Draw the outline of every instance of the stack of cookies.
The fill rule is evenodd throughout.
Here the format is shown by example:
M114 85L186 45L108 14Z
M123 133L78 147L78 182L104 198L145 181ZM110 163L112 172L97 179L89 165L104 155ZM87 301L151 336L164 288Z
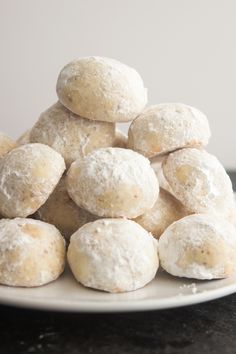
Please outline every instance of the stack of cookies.
M76 60L65 66L59 74L56 89L59 101L41 114L35 125L15 142L4 134L0 134L0 283L12 286L39 286L57 279L63 271L67 257L70 268L76 279L85 286L114 293L135 290L146 285L155 277L160 263L163 269L173 275L198 279L211 279L227 277L236 272L236 214L231 182L223 167L215 157L204 150L210 138L210 129L206 116L195 108L179 103L164 103L145 108L147 101L147 91L137 71L115 60L98 57L88 57ZM131 122L127 136L117 129L116 123Z

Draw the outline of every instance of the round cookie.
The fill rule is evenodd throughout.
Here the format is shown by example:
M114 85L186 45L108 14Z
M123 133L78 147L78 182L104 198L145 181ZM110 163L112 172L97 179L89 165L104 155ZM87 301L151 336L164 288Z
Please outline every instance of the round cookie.
M91 153L84 158L75 161L71 166L67 175L67 187L69 195L75 202L79 206L98 216L113 217L122 217L133 218L145 213L148 209L152 208L158 196L159 188L157 179L148 159L137 153L131 150L116 148L99 149Z
M142 110L147 102L147 91L144 87L142 79L136 70L115 60L101 57L85 57L72 61L63 68L59 75L57 83L57 92L60 102L71 111L83 117L94 120L113 122L125 122L133 120Z
M163 172L174 193L175 197L191 212L196 213L218 213L227 217L227 215L233 206L234 201L233 196L232 185L229 177L220 163L217 158L203 150L186 148L172 153L163 161Z
M142 154L147 157L150 157L161 154L165 154L180 148L187 147L202 147L207 145L211 134L207 118L204 114L195 108L179 103L166 103L164 104L154 105L144 110L132 123L129 129L128 136L128 147Z
M26 131L17 139L16 144L17 146L26 145L24 144L29 144L30 142L30 135L31 131L30 129Z
M87 211L77 206L69 196L66 188L65 177L64 175L53 192L47 200L40 208L37 212L37 216L42 220L51 224L55 225L66 239L69 240L70 236L82 226L87 223L93 221L98 218Z
M211 279L228 277L236 272L236 230L233 225L226 221L212 215L202 214L194 214L186 217L174 223L166 229L160 238L159 243L159 256L162 267L169 273L176 276L199 279Z
M76 279L85 286L113 293L132 291L144 286L154 278L158 268L159 263L158 259L157 242L151 235L139 225L133 221L124 219L101 219L85 225L72 235L70 244L68 250L68 261L71 269Z
M1 158L10 151L15 148L16 145L12 138L11 138L5 134L1 132L0 133L0 158Z
M11 286L31 287L43 285L57 279L64 270L65 258L65 243L63 238L58 230L54 226L37 220L16 218L11 220L7 219L0 220L0 283Z
M3 216L11 218L16 217L25 217L34 213L48 198L59 181L65 169L65 164L62 156L48 146L41 144L27 144L14 149L10 152L1 160L0 167L0 212Z
M127 148L127 143L128 139L127 135L123 132L117 129L115 135L115 140L113 144L113 147L126 148Z
M61 154L64 158L68 168L73 161L86 155L97 148L112 146L115 141L115 127L114 123L93 121L78 116L72 113L58 102L41 114L39 119L31 131L30 138L31 142L35 142L48 145Z
M180 202L173 196L168 192L163 189L161 189L157 200L153 207L145 213L133 220L135 221L148 231L152 233L155 238L159 239L161 235L169 225L189 214L188 213Z

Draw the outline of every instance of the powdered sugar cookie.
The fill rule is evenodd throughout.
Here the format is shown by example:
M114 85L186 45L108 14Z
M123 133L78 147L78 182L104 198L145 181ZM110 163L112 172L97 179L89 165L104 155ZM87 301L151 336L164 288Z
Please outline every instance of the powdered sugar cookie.
M98 218L87 211L77 206L69 196L66 188L65 179L64 175L53 192L47 200L41 207L37 212L37 216L42 220L51 224L55 225L66 239L69 240L70 236L82 226L87 223L93 221Z
M59 75L57 83L57 93L60 101L63 105L76 114L89 119L102 121L115 122L124 122L133 120L142 110L146 104L147 100L147 93L140 76L137 71L115 60L101 57L85 57L73 61L64 67Z
M106 148L96 150L88 155L83 159L76 160L71 166L68 172L67 179L67 187L69 195L75 202L79 206L98 216L134 218L144 213L153 206L158 196L159 188L157 179L148 159L137 153L131 150L118 148Z
M0 133L0 158L4 156L4 155L16 147L15 143L12 138L11 138L5 134L1 132Z
M233 197L232 185L230 180L223 167L217 159L217 158L203 150L193 149L183 149L170 154L163 163L163 172L175 195L189 211L197 213L218 213L226 217L234 202Z
M166 229L160 238L159 243L159 254L162 267L168 272L173 275L183 277L201 279L211 279L228 277L236 272L236 230L232 224L222 219L217 218L213 215L201 214L194 214L186 217L174 223Z
M65 164L62 156L46 145L40 144L27 144L14 149L10 152L1 160L0 167L0 213L5 216L11 218L19 216L20 217L25 217L32 214L45 202L56 186L62 175L65 169Z
M166 103L149 107L142 112L132 123L129 129L128 138L128 147L143 154L144 156L151 157L159 154L163 154L185 147L202 147L207 145L210 137L210 128L206 116L201 112L195 108L179 103Z
M182 218L188 214L187 210L183 206L177 199L168 192L163 189L161 189L157 200L153 207L145 213L133 220L135 221L148 231L152 233L155 238L159 239L161 235L169 225L173 223L173 222Z
M150 234L134 221L122 219L101 219L85 225L72 235L70 244L68 250L68 259L70 267L76 279L85 286L113 293L132 291L142 287L151 281L155 276L159 264L157 250L157 242Z
M57 279L64 269L65 259L65 243L63 238L57 229L53 225L47 224L37 220L16 218L12 220L5 219L0 220L0 283L11 286L33 287L43 285Z
M115 139L115 127L114 123L93 121L80 117L72 113L58 102L41 114L39 119L31 131L30 138L31 142L42 143L48 145L61 154L64 158L68 168L73 161L86 155L97 148L113 146Z

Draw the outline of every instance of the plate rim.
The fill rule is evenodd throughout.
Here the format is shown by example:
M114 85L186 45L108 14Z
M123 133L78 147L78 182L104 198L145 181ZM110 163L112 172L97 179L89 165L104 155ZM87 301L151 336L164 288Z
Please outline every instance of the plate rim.
M76 302L58 298L56 302L52 299L48 302L43 298L35 298L30 301L29 296L25 297L21 297L17 299L14 297L0 296L0 304L23 308L48 311L83 313L106 313L129 312L135 312L170 309L199 304L205 302L218 299L236 292L236 281L235 283L214 289L206 290L193 294L181 294L160 299L150 298L139 300L127 300L123 301L115 300L109 301L101 300L97 301L92 299L88 300L83 300Z
M49 311L83 313L110 313L133 312L149 311L160 310L183 307L186 306L195 305L217 299L236 293L236 277L233 283L212 289L207 289L199 292L188 294L178 294L165 298L146 298L139 300L134 299L121 301L117 300L108 301L104 300L95 300L97 299L71 301L58 298L56 302L52 297L47 301L42 297L34 297L30 298L30 296L22 297L12 296L1 294L1 287L5 287L5 285L0 285L0 305L4 305L27 309ZM60 281L61 277L53 282ZM188 279L186 278L176 277L179 279ZM217 281L219 280L211 280L207 282ZM16 289L13 286L8 288ZM234 196L236 197L236 192L234 192ZM197 281L196 279L192 279L193 281Z

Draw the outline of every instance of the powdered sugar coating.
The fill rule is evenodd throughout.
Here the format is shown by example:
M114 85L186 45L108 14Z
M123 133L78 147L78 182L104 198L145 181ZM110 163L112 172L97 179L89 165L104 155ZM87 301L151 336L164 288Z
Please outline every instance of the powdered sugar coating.
M144 286L154 278L158 268L159 263L158 258L157 242L150 234L134 221L122 219L101 219L92 223L86 224L73 235L68 249L68 261L75 278L85 286L113 293L132 291Z
M129 129L128 138L128 147L148 157L167 153L183 147L202 147L207 145L211 134L207 118L204 114L195 108L181 103L166 103L152 106L147 108L133 121Z
M115 126L113 123L96 121L92 121L74 114L67 109L58 102L41 114L39 119L32 129L31 131L30 138L31 142L35 142L48 145L61 154L65 160L67 166L69 167L71 163L77 159L83 157L92 151L98 148L112 146L115 141Z
M142 214L153 206L158 196L159 191L159 187L157 179L148 159L137 153L131 150L118 148L106 148L96 150L88 155L83 159L76 160L71 166L67 175L67 187L69 195L75 202L79 206L98 216L134 218Z
M159 239L161 235L169 225L173 223L173 222L182 218L188 214L187 210L184 207L177 199L168 192L163 189L160 189L160 193L156 202L152 208L142 215L133 220L135 221L148 231L152 233L155 238Z
M45 202L56 186L62 175L65 169L65 164L62 156L46 145L40 144L27 144L14 149L3 158L0 163L0 213L5 216L10 218L15 217L25 217L32 214Z
M225 170L216 157L203 150L193 149L183 149L170 154L163 163L163 171L166 178L172 189L174 194L178 200L180 200L189 211L197 213L217 213L227 217L228 214L233 207L234 203L232 184Z
M186 217L170 225L162 235L159 241L159 255L161 264L164 269L171 274L176 276L199 279L211 279L228 277L236 271L236 230L234 226L228 222L220 218L208 214L194 214Z
M65 257L65 243L63 238L57 229L52 225L31 219L23 219L17 218L12 220L6 219L0 220L0 283L6 285L28 287L39 286L55 280L64 271Z
M130 67L115 60L102 57L85 57L73 61L65 66L60 73L57 82L57 92L60 102L71 111L83 117L94 120L113 122L124 122L132 120L138 115L147 103L147 92L143 85L143 81L137 71Z
M44 221L54 225L58 228L64 237L69 241L71 235L76 231L82 226L87 223L93 221L98 218L87 211L77 206L74 202L69 196L66 188L65 177L64 175L58 184L55 189L47 200L40 208L37 212L37 217Z
M2 157L14 148L15 148L15 144L16 145L12 138L11 138L5 134L1 132L0 133L0 158Z

